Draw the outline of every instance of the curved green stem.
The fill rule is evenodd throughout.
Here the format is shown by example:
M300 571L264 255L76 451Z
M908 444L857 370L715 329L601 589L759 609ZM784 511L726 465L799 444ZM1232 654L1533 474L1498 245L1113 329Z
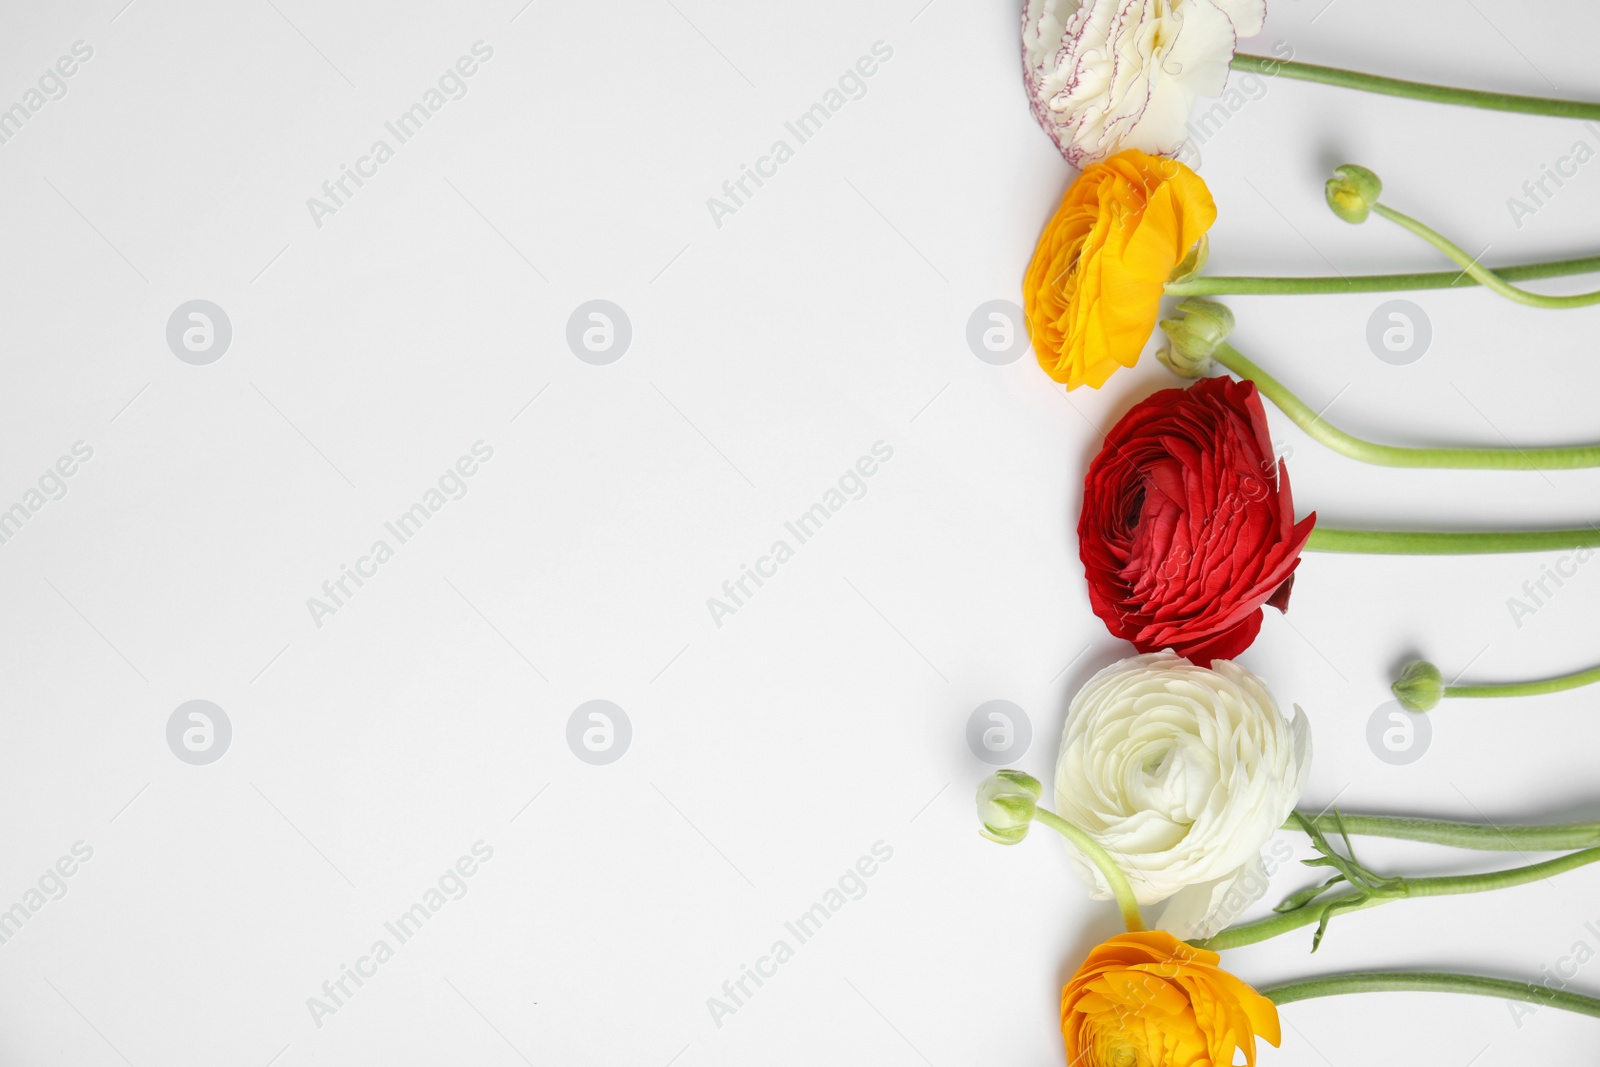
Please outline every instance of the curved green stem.
M1600 466L1600 445L1542 448L1422 448L1385 445L1358 438L1331 425L1281 383L1225 341L1217 345L1211 358L1241 378L1254 382L1260 392L1282 410L1300 428L1318 442L1350 458L1370 464L1393 467L1498 470L1554 470Z
M1436 272L1345 276L1265 277L1257 276L1202 276L1167 284L1165 291L1171 296L1274 295L1344 294L1475 287L1482 284L1477 278L1458 270ZM1600 271L1600 255L1580 258L1492 268L1494 274L1505 282L1527 281Z
M1473 850L1531 852L1564 851L1600 847L1600 822L1526 826L1460 822L1447 820L1390 816L1324 812L1320 814L1299 813L1320 830L1330 834L1342 830L1350 834L1429 843ZM1301 830L1300 824L1293 817L1284 824L1284 829Z
M1374 531L1331 528L1317 525L1305 544L1306 551L1395 555L1445 555L1492 554L1549 551L1600 546L1600 527L1559 530L1477 532L1433 531Z
M1471 685L1449 685L1444 688L1443 696L1469 698L1533 696L1573 689L1600 681L1600 666L1553 678L1530 682Z
M1506 94L1441 86L1374 75L1337 68L1247 54L1235 54L1231 65L1233 70L1321 83L1352 89L1431 102L1510 112L1580 119L1600 119L1600 103Z
M1417 220L1381 203L1372 203L1371 210L1416 235L1443 253L1472 277L1494 292L1518 303L1546 309L1565 309L1589 306L1600 303L1600 291L1566 296L1547 296L1534 293L1511 284L1478 263L1474 257L1436 231Z
M1513 887L1541 880L1600 860L1600 848L1589 848L1536 864L1483 874L1404 879L1409 898L1468 894ZM1253 944L1321 921L1328 905L1361 897L1359 890L1331 894L1307 905L1257 921L1230 927L1209 938L1190 942L1198 947L1216 951ZM1397 897L1380 897L1362 899L1344 907L1348 911L1364 910Z
M1106 879L1116 900L1126 928L1134 933L1146 929L1134 892L1124 873L1108 853L1084 831L1044 808L1037 808L1033 820L1054 829L1082 851Z
M1473 975L1422 971L1392 971L1354 973L1299 980L1261 988L1259 992L1278 1005L1319 997L1375 992L1411 991L1416 992L1451 992L1516 1000L1592 1016L1600 1018L1600 998L1549 988L1543 985Z

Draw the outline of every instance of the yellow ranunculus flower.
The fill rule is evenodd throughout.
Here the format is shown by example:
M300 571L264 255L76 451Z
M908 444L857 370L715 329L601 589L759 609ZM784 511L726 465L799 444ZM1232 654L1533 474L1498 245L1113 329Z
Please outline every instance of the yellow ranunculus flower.
M1255 1067L1257 1036L1277 1047L1281 1036L1276 1006L1244 982L1218 967L1219 955L1186 944L1164 931L1125 932L1097 946L1063 990L1061 1021L1068 1062L1075 1067L1232 1067L1236 1050L1243 1050L1248 1067Z
M1085 169L1067 191L1058 210L1042 234L1024 281L1025 310L1035 351L1045 372L1071 389L1086 384L1097 389L1120 367L1134 365L1156 325L1164 285L1197 246L1217 216L1215 205L1203 180L1184 164L1130 149Z

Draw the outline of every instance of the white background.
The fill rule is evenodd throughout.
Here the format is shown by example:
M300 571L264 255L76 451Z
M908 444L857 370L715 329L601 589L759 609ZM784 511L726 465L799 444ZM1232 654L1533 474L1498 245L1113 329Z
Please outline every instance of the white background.
M1015 5L913 0L762 5L665 0L422 3L156 0L10 4L0 38L1 108L81 39L94 55L1 151L0 507L10 507L80 439L94 456L1 550L0 909L15 904L79 840L94 854L0 951L0 1064L902 1064L1059 1063L1059 984L1116 917L1085 894L1045 835L1006 850L977 837L971 791L987 771L963 737L971 710L996 697L1026 708L1035 738L1017 764L1047 779L1067 699L1090 673L1128 652L1089 612L1073 534L1082 473L1104 427L1171 377L1154 359L1069 398L1026 357L992 367L967 348L966 319L984 301L1013 299L1035 239L1071 174L1029 116L1020 85ZM1396 666L1417 653L1475 681L1537 677L1594 664L1600 568L1589 564L1518 627L1506 603L1555 556L1438 559L1306 558L1287 618L1272 611L1244 662L1313 718L1317 755L1307 805L1502 820L1597 816L1594 694L1442 705L1422 759L1391 767L1368 748L1367 725ZM1327 214L1320 187L1332 164L1359 160L1387 179L1388 197L1499 264L1600 249L1600 161L1517 227L1505 201L1600 127L1407 103L1281 80L1234 112L1202 149L1217 204L1212 272L1317 273L1442 268L1442 260L1381 220L1353 229ZM1237 343L1343 428L1394 443L1570 443L1597 440L1595 311L1534 312L1471 290L1413 295L1434 326L1430 351L1409 367L1380 363L1364 340L1378 297L1233 299ZM1598 98L1590 4L1279 2L1249 50L1478 87ZM1582 943L1600 950L1600 868L1492 896L1400 903L1338 920L1314 958L1306 930L1226 957L1252 982L1377 966L1440 966L1537 979ZM1508 1065L1592 1059L1599 1023L1546 1010L1520 1024L1501 1001L1398 994L1286 1007L1284 1046L1264 1063ZM1330 455L1272 412L1300 506L1333 525L1462 528L1580 524L1595 519L1600 475L1389 472ZM480 439L494 450L468 486L319 628L306 603ZM316 226L306 204L480 39L494 56L352 199ZM480 839L494 858L320 1028L306 1004ZM894 52L855 98L719 228L705 205L880 40ZM720 1027L706 1005L879 840L894 850L866 887ZM880 440L894 457L734 615L715 625L705 605ZM196 297L226 309L234 340L210 366L181 363L164 339L168 315ZM188 699L216 701L234 728L222 760L192 767L167 748L167 718ZM634 336L621 360L595 367L567 349L568 315L596 297L624 307ZM567 717L591 698L625 708L633 742L617 763L586 765L567 746ZM1523 862L1359 841L1361 858L1388 872L1446 871ZM1315 876L1294 864L1277 875L1272 900ZM1600 993L1600 964L1572 986Z

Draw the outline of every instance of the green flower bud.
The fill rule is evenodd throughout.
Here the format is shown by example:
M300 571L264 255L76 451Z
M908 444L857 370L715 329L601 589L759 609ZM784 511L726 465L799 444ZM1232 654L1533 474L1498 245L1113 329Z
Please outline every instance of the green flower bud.
M1227 307L1214 301L1194 298L1182 302L1176 306L1182 317L1163 320L1158 324L1169 340L1157 354L1161 362L1182 378L1205 378L1211 367L1212 357L1216 349L1230 334L1234 326L1234 318Z
M1021 771L1007 769L997 772L980 784L977 793L977 809L984 837L1001 844L1016 844L1026 836L1036 809L1036 803L1042 792L1041 782Z
M1382 190L1382 183L1376 174L1366 168L1351 164L1344 164L1335 169L1335 177L1326 182L1326 199L1330 207L1337 216L1347 222L1358 225L1368 218L1372 206L1377 202Z
M1407 711L1420 713L1434 709L1444 694L1444 686L1440 670L1430 662L1418 660L1407 665L1391 688L1396 698Z

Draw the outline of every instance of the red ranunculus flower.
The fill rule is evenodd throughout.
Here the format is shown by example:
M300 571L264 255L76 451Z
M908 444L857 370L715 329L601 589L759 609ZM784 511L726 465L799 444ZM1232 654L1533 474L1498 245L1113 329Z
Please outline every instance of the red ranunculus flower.
M1092 608L1113 634L1131 642L1142 652L1171 649L1203 666L1236 656L1252 643L1260 629L1263 603L1286 610L1298 557L1314 525L1315 514L1295 525L1288 474L1273 452L1262 403L1252 382L1220 377L1158 392L1136 405L1117 423L1089 468L1078 532Z

